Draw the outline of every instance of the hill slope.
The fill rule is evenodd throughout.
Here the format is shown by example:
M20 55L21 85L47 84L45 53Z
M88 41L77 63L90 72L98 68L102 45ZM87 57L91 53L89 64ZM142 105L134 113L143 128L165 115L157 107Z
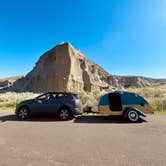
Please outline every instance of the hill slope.
M22 75L17 75L19 76L14 76L1 79L0 80L0 89L5 88L7 88L13 85L14 82L23 77Z

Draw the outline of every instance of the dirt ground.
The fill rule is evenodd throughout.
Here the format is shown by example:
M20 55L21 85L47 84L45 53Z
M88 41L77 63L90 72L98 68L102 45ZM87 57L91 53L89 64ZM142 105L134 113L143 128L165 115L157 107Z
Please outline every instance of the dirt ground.
M79 116L73 120L62 122L50 117L35 117L27 121L18 121L12 112L8 112L0 111L0 166L111 166L166 166L166 115L152 115L139 121L141 122L135 124L129 123L118 117L108 117L89 115Z

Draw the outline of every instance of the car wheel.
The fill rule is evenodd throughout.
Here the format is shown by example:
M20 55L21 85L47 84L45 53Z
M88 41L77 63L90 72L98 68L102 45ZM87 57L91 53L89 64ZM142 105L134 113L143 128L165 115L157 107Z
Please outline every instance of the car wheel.
M24 107L26 106L22 107L21 107L17 113L17 116L19 120L24 120L29 118L30 117L30 113L28 107Z
M66 108L61 108L58 114L59 119L63 121L68 120L69 120L71 116L70 111Z
M133 110L129 110L127 114L127 117L130 122L137 122L139 120L139 116L137 112L138 111L136 111L132 109Z

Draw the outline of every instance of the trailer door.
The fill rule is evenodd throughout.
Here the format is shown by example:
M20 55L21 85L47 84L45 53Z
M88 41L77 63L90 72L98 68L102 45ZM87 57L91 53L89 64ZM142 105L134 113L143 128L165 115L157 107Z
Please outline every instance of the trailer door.
M121 95L118 93L109 93L108 98L109 96L109 106L111 111L122 111L122 110Z

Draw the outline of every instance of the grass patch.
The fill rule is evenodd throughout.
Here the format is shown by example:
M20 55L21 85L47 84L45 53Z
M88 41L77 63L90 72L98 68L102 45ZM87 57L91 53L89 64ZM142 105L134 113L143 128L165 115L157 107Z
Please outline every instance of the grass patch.
M155 113L160 114L166 114L166 100L164 99L159 99L161 100L157 99L153 101L149 104L153 107Z
M16 104L24 100L36 97L36 96L40 94L28 93L30 92L22 93L11 92L7 92L5 93L0 93L0 110L15 110Z
M137 93L144 97L145 97L145 99L149 102L152 107L154 112L158 114L166 114L166 85L152 85L154 86L143 88L130 88L126 90L129 91Z

